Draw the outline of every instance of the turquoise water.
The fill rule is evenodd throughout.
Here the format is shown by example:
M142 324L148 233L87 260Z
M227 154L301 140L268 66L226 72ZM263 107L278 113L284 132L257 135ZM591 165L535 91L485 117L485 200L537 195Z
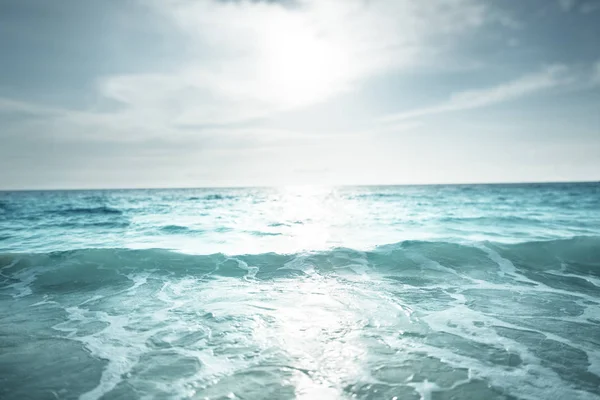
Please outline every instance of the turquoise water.
M0 399L293 399L600 399L600 184L582 184L492 185L327 188L154 190L23 192L0 192Z

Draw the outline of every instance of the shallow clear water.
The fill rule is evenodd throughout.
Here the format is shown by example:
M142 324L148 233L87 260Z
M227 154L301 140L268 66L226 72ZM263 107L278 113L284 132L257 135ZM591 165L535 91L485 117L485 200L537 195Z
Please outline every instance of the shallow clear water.
M525 185L251 189L160 190L0 193L0 399L133 399L137 398L284 399L600 399L600 184Z

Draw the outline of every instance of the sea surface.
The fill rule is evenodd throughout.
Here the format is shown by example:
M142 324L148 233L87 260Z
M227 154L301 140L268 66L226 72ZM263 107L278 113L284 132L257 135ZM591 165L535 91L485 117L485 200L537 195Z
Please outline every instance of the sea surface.
M560 184L346 187L0 192L0 399L425 399L600 399L600 184L596 183Z

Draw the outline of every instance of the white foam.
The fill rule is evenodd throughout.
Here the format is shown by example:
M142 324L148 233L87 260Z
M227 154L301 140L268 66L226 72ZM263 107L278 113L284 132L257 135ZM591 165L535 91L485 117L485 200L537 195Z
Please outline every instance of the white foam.
M14 266L20 261L21 261L21 258L15 257L12 262L0 268L0 271L3 271L4 269L8 269L13 267ZM8 277L1 272L0 272L0 276L3 276Z
M138 288L141 286L146 284L150 275L150 273L140 273L136 274L129 274L125 276L132 281L133 285L127 289L126 290L131 296L135 295Z
M442 389L436 384L425 379L423 382L410 382L406 385L413 387L417 392L420 396L420 400L431 400L432 393L436 391L441 391Z
M287 262L281 267L278 268L278 270L296 270L304 272L309 274L314 272L315 268L314 264L313 264L305 259L308 258L304 255L298 255L291 260Z
M485 313L469 308L469 298L464 291L470 289L520 290L524 288L472 279L470 284L458 287L447 283L424 288L444 290L452 299L445 310L428 312L416 305L404 304L397 282L379 280L376 271L367 270L370 280L348 280L344 276L312 274L291 279L265 281L223 277L204 279L170 277L157 289L148 284L148 275L129 276L133 283L131 287L112 296L97 295L67 310L69 321L54 328L66 333L68 338L82 342L94 357L108 361L98 386L81 396L82 400L98 399L111 391L125 378L134 387L138 385L177 397L199 395L212 388L222 389L221 379L266 363L278 362L310 373L294 374L290 381L296 388L298 397L333 399L344 396L344 382L374 382L371 371L374 362L387 363L392 356L378 354L375 346L387 346L401 354L422 357L427 354L454 368L469 368L469 380L458 379L445 386L432 379L423 382L405 381L425 399L431 398L433 393L452 389L473 379L482 379L523 399L551 398L556 395L571 399L592 399L592 395L569 386L523 344L497 334L494 327L501 326L513 329L524 329L496 318L493 311ZM133 372L145 353L152 351L152 343L198 360L203 367L191 376L175 378L170 382L142 381ZM524 363L516 367L492 364L484 359L459 354L449 346L442 348L426 344L417 335L401 334L416 331L421 333L444 332L519 355ZM546 337L586 351L590 357L590 373L598 370L598 360L591 348L541 331ZM79 326L98 320L107 325L102 331L80 337ZM295 258L283 268L307 268L310 263L306 258ZM526 288L540 295L557 292L546 285ZM433 261L421 258L433 271L446 268ZM186 342L186 335L201 331L207 334ZM235 260L240 268L250 272L248 264ZM92 305L103 312L86 310ZM367 265L349 260L348 265ZM573 296L575 300L584 302L584 297ZM231 390L238 398L244 394ZM594 315L591 309L584 316ZM496 313L503 314L500 306Z
M50 299L50 296L46 295L44 295L42 300L36 303L30 305L29 307L35 307L44 305L49 304L60 304L57 302L52 300L48 300Z
M16 299L28 296L32 294L31 284L36 281L39 273L43 271L43 269L39 267L34 268L29 268L18 272L10 276L9 279L17 280L19 281L5 286L0 289L12 289L16 292L11 294L11 296Z
M491 260L495 262L498 265L499 269L497 272L499 276L503 277L506 275L515 278L517 278L523 282L531 283L537 286L537 283L529 279L518 273L516 268L511 261L503 257L495 251L488 247L482 244L476 244L475 247L485 252Z
M259 270L259 268L254 266L249 266L245 261L235 258L232 257L227 259L224 261L230 260L235 261L237 264L238 268L239 268L248 272L247 273L245 277L247 279L254 279Z

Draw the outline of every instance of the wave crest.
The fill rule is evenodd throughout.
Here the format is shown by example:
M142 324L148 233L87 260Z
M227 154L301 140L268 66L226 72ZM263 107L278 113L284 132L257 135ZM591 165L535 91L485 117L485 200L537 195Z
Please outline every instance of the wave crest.
M278 278L288 278L309 273L328 274L343 276L377 274L413 286L424 286L450 280L458 284L469 279L480 279L492 282L500 281L506 276L522 276L522 281L534 286L537 282L565 290L592 291L600 289L593 284L600 278L600 237L577 237L569 239L506 245L489 242L476 243L472 245L444 242L408 241L382 246L367 252L344 248L311 253L285 254L273 253L231 256L219 253L210 255L192 255L157 249L85 249L37 254L18 253L0 254L0 265L4 276L16 276L29 269L37 269L36 285L42 285L44 290L76 282L80 285L119 284L125 274L146 271L162 274L188 275L198 277L247 277L249 268L240 268L240 264L258 268L252 278L263 280Z

